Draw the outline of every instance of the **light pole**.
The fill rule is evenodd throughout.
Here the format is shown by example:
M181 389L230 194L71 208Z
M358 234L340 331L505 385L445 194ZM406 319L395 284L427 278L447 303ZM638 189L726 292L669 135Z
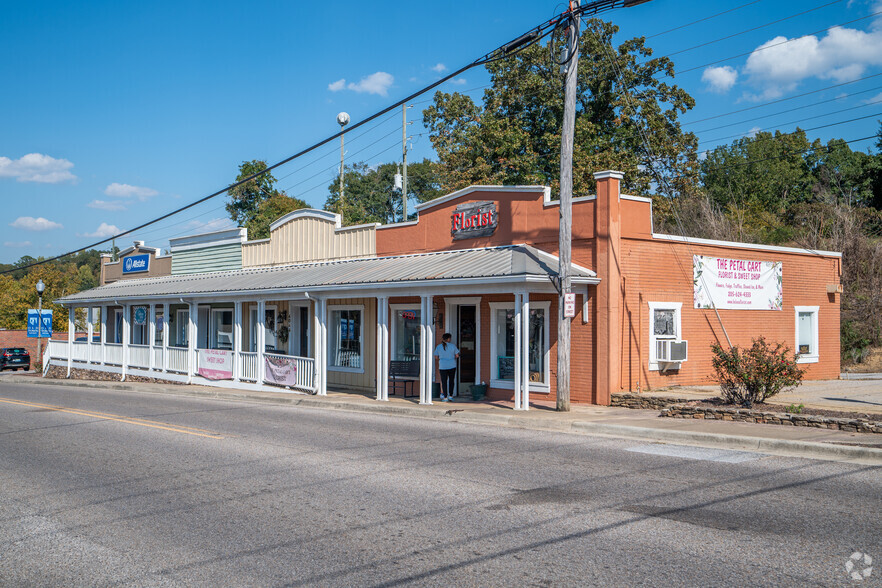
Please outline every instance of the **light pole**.
M42 320L42 296L45 289L45 285L41 279L39 279L35 286L38 296L38 355L37 360L39 360L42 370L42 349L41 342L43 325Z
M341 216L341 225L342 221L344 200L344 189L343 185L344 181L344 135L341 133L340 159L339 193L338 208L338 212ZM341 128L341 132L345 126L349 123L350 117L347 112L342 112L337 115L337 121Z

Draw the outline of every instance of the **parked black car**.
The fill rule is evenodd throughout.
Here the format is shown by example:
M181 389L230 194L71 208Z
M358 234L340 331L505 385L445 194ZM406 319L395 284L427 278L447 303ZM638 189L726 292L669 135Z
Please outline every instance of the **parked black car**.
M30 370L30 354L25 348L11 347L0 349L0 371L7 368L15 370L19 369Z

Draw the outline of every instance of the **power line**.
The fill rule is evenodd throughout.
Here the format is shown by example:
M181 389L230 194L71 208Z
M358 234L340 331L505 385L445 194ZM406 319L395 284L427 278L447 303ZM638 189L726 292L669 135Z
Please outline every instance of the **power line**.
M753 0L753 1L706 17L663 31L644 37L648 39L670 33L718 17L741 9L760 2L763 0Z
M819 126L810 128L802 129L788 133L782 133L781 136L785 136L794 134L800 131L812 131L857 121L875 117L882 116L882 112L865 116ZM782 123L781 126L785 126L803 121L830 115L837 113L835 112L831 113L820 115L786 123ZM700 142L701 143L721 141L733 138L743 137L743 134L738 134ZM871 103L874 105L882 101ZM760 131L766 131L766 129L760 129ZM765 140L759 140L756 142L761 142Z

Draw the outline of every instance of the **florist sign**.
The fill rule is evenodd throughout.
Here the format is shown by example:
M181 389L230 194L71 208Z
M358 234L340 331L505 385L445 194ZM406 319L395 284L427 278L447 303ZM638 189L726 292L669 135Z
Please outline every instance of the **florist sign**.
M495 232L498 222L496 204L491 201L481 201L462 204L456 207L452 216L451 234L454 240L490 236Z
M754 261L693 255L694 308L703 308L762 310L782 310L783 300L782 273L782 262Z

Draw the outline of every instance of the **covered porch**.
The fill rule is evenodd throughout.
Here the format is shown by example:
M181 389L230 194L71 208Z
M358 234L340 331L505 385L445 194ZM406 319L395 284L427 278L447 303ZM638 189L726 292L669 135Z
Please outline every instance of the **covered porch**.
M69 310L69 323L73 326L75 308L86 308L88 338L76 342L71 334L67 341L50 341L43 364L66 367L68 376L76 368L119 373L122 380L132 375L188 383L249 389L286 390L325 395L329 389L371 394L378 401L389 400L392 362L411 362L420 404L431 404L436 368L432 352L444 331L454 334L453 342L463 351L457 384L460 396L473 384L488 383L490 389L513 397L515 409L528 409L531 391L547 394L553 386L549 365L552 312L556 315L557 258L527 245L510 246L284 266L118 282L61 299ZM598 282L592 271L573 265L573 282L587 305L589 287ZM100 338L93 340L93 332L100 323Z

